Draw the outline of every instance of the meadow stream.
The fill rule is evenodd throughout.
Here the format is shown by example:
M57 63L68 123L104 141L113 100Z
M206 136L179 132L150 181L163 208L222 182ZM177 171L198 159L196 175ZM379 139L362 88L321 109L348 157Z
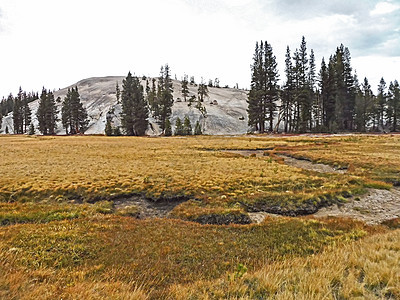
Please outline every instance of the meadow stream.
M400 187L394 187L390 190L372 189L368 189L366 194L351 197L347 199L348 201L339 205L334 205L322 208L312 216L319 217L334 216L347 217L361 220L369 224L378 224L384 221L400 217ZM281 155L285 164L299 168L324 173L329 173L344 174L348 171L345 169L336 169L331 166L291 157ZM235 153L245 156L249 156L264 157L264 150L227 150L226 152ZM264 212L255 212L249 213L250 217L254 223L260 223L268 216L277 217L281 216Z
M369 224L378 224L384 221L400 217L400 188L394 187L390 190L368 189L366 194L355 196L348 198L346 203L337 204L319 209L313 216L318 217L336 216L353 218L361 220ZM123 209L130 206L138 207L138 213L137 217L141 219L146 218L160 218L167 217L170 211L176 206L186 200L153 201L140 196L133 196L131 197L116 199L114 203L116 209ZM344 174L348 171L345 169L336 169L326 164L314 163L310 161L281 155L285 164L298 168L323 173L329 173ZM224 152L239 154L248 157L252 156L259 157L264 157L264 150L225 150ZM261 223L267 216L272 217L281 217L280 215L263 212L252 212L248 214L253 223Z

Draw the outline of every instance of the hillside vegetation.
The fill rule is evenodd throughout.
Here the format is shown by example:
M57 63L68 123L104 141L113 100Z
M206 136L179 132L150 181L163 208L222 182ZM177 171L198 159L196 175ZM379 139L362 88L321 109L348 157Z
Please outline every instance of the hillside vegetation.
M395 298L399 296L398 270L393 264L399 254L398 233L398 220L392 220L378 226L368 226L358 221L336 218L314 219L310 217L268 217L260 224L249 224L248 212L266 211L289 215L310 214L322 206L349 201L351 195L363 193L366 187L390 189L392 184L398 184L400 165L398 160L400 149L400 136L381 136L307 136L285 137L251 136L231 137L143 138L88 136L65 137L9 136L0 138L0 151L2 158L0 168L0 298L51 299L106 299L110 298L135 299L183 298L189 294L194 299L257 298L275 295L279 298L296 297L337 298L344 297ZM326 163L348 170L346 174L320 173L288 166L283 163L283 154ZM156 205L166 203L173 205L167 218L143 218L142 207L133 205L129 202L138 197ZM263 156L243 156L228 150L262 150ZM248 225L202 225L198 223L228 224L237 223ZM322 282L312 285L314 275ZM370 251L362 250L368 243Z

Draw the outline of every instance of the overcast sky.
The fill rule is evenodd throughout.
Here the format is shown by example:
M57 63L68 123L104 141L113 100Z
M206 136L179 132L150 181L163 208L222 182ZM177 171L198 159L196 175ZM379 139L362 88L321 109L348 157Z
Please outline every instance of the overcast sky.
M115 75L126 75L129 70L138 75L158 76L161 65L168 63L172 71L180 79L184 73L195 77L196 81L219 78L222 85L238 83L240 87L248 87L250 83L250 67L256 41L267 40L272 46L283 78L285 48L288 44L293 52L300 45L302 35L306 38L308 51L314 48L318 72L323 55L327 60L341 42L350 49L353 69L357 70L360 80L367 76L375 92L379 79L383 76L387 83L395 79L400 80L400 0L203 0L67 0L0 0L0 97L12 93L16 94L19 86L28 91L39 91L44 86L51 89L62 88L88 77Z

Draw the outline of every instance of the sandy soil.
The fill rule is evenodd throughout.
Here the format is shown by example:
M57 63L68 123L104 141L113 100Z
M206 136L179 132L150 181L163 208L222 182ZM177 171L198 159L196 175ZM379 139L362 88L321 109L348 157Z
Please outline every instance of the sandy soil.
M339 206L335 205L320 209L314 216L318 217L333 216L349 217L364 221L368 224L378 224L384 221L400 217L400 188L393 188L389 191L387 190L369 189L367 194L349 199L349 202Z
M297 159L287 156L280 156L284 158L284 160L285 164L299 168L310 170L322 173L336 173L343 174L347 172L347 170L345 169L336 169L331 166L325 164L315 163L310 162L312 161L302 160Z
M168 216L169 212L176 206L183 202L181 201L161 201L157 202L151 201L141 197L129 197L131 198L126 198L115 200L114 203L116 209L122 209L131 206L135 206L139 208L139 219L150 218L162 218Z

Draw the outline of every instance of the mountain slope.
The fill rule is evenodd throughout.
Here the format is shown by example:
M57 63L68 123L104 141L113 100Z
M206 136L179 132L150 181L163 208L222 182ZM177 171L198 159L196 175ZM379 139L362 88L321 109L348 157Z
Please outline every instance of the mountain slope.
M181 92L181 82L173 79L174 94L174 104L172 110L171 122L174 129L175 122L178 117L182 120L187 115L190 119L193 127L198 120L202 126L204 134L217 135L227 135L242 134L248 132L247 119L247 91L228 88L219 88L209 87L209 96L203 103L206 109L207 113L204 118L199 110L193 107L188 107L188 102L184 102ZM68 88L76 86L78 87L82 102L88 113L90 120L89 127L85 134L103 134L107 116L112 117L112 121L115 126L120 126L120 119L121 105L117 103L115 89L117 81L121 89L124 77L120 76L110 76L84 79L68 87L54 92L55 98L59 97L63 100L67 92ZM5 133L5 128L7 125L11 134L13 131L12 112L3 119L0 133ZM146 133L150 135L159 135L160 131L155 119L151 117L149 119L151 125ZM37 128L36 112L38 107L39 99L29 104L32 111L32 118L35 128ZM190 95L197 95L197 86L189 85L189 89ZM59 121L57 130L57 134L64 134L65 130ZM59 112L61 110L61 103L57 103ZM142 85L145 86L146 80L141 80Z

